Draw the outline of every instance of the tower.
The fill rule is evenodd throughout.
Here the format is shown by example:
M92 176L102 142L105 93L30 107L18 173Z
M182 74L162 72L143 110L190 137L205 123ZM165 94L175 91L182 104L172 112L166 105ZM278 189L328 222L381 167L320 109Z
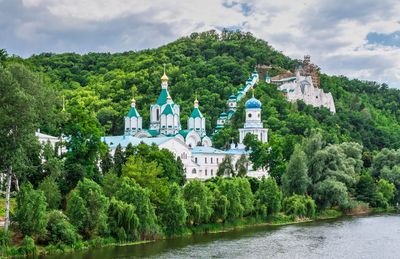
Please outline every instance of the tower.
M233 94L229 97L228 102L228 109L234 111L236 111L237 107L237 97Z
M254 97L254 90L253 95L245 104L245 115L246 117L244 127L245 128L239 129L240 135L240 143L242 143L246 135L250 133L256 136L258 140L264 143L268 141L268 129L264 128L262 123L261 116L261 109L262 105L260 101Z
M188 127L186 127L190 130L193 130L198 133L201 137L205 136L206 134L205 117L204 117L199 109L199 103L196 96L196 98L194 102L194 106L191 114L188 120Z
M136 108L136 102L134 98L132 98L131 101L131 107L127 115L126 117L125 115L125 135L135 135L138 131L142 130L142 118L138 112Z
M150 130L155 130L162 134L169 135L176 135L181 128L180 121L180 107L173 102L168 90L168 76L166 75L165 64L164 65L164 72L161 78L161 91L157 100L156 103L150 106Z

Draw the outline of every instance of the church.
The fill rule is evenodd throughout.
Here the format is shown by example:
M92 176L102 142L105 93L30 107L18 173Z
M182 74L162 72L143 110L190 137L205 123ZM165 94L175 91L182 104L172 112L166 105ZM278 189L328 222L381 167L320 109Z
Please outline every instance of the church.
M192 111L187 121L187 125L186 129L182 129L180 118L180 106L174 102L168 90L168 77L164 69L164 73L161 79L161 91L155 103L150 106L150 123L149 129L144 129L142 126L143 119L136 108L136 101L132 97L130 108L124 119L124 134L119 136L106 136L102 137L102 141L108 145L111 155L113 155L118 144L124 149L129 143L136 145L143 143L150 145L155 144L161 149L163 148L167 149L182 160L187 179L197 179L204 180L216 176L219 165L226 156L231 156L233 165L235 165L238 159L243 155L248 156L250 151L246 151L243 142L245 136L250 133L255 135L261 142L268 142L268 129L262 127L261 113L262 103L253 96L245 104L245 111L246 121L243 129L239 129L240 135L240 140L238 146L233 146L228 150L221 150L212 147L212 140L206 133L206 120L200 109L200 105L196 97L194 101ZM227 103L230 114L235 112L240 92L240 99L248 90L254 86L258 79L258 73L255 71L246 83L246 87L240 90L238 95L230 98ZM268 171L265 169L254 170L250 161L248 164L248 176L260 178L264 176L268 176ZM216 127L222 128L228 117L221 122L221 115Z

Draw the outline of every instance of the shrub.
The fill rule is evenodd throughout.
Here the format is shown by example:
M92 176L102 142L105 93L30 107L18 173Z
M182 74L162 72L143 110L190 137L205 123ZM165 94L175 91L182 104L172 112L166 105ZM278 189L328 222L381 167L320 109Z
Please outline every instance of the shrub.
M32 237L26 235L22 241L21 248L20 246L19 251L21 254L28 255L33 255L33 257L36 253L36 248L35 243Z
M314 201L311 197L307 196L299 195L294 195L284 199L283 206L283 208L286 214L296 216L301 218L305 217L312 218L315 216L316 208L315 202Z
M51 243L56 244L61 242L70 245L74 245L78 240L79 242L80 237L77 233L75 228L68 220L67 216L60 211L54 210L49 213L49 219L47 227L48 233L48 241Z

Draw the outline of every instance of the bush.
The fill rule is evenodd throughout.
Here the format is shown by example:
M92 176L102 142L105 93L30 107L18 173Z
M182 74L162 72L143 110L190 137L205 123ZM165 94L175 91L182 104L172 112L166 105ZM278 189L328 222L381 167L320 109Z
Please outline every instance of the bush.
M11 238L10 236L10 232L3 229L0 229L0 247L7 247L10 243Z
M47 227L48 233L48 241L53 244L62 243L70 245L73 245L80 240L80 236L77 233L75 228L68 220L67 216L60 211L54 210L49 213L49 219Z
M21 254L28 255L33 255L33 257L36 253L36 248L35 243L32 237L26 235L22 241L21 248L20 246L19 251Z
M315 202L314 201L311 197L307 196L299 195L294 195L284 199L283 204L283 208L285 213L288 215L296 216L301 218L305 217L312 218L315 216L316 208Z
M16 198L17 204L15 215L15 220L17 224L17 228L21 233L25 235L40 236L46 234L46 228L48 220L47 213L47 204L43 192L38 190L34 190L31 184L29 182L23 185Z

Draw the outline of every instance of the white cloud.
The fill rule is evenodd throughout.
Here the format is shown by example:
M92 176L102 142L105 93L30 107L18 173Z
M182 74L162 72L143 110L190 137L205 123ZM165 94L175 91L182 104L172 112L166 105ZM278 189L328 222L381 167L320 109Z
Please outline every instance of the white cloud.
M0 0L0 39L5 39L0 42L9 52L26 56L35 53L47 51L59 52L118 51L156 47L193 32L225 27L238 27L268 41L273 47L294 58L300 58L305 54L311 54L313 61L321 67L323 72L385 82L400 89L400 49L393 47L388 47L370 44L366 39L367 33L375 32L389 34L400 30L398 14L400 10L400 2L393 0L378 1L374 0L302 0L294 2L290 0L195 0L191 1L177 0L130 0Z

